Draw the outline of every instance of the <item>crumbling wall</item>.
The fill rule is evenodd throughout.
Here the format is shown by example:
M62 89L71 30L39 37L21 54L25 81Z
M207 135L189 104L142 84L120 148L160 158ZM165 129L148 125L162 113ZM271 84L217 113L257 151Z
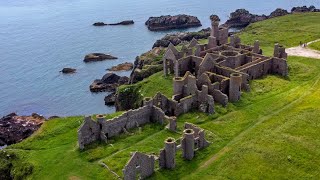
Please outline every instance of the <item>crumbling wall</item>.
M147 155L139 152L134 152L132 156L128 162L125 166L123 170L124 180L136 180L139 174L141 179L142 179L146 178L150 176L154 173L155 157L151 155Z
M89 144L98 140L99 140L100 136L100 131L99 124L95 121L92 120L91 117L85 117L83 124L81 126L78 131L78 144L80 149L84 149L85 145Z
M220 90L215 89L209 93L213 96L214 100L224 106L224 107L227 106L228 100L228 96L220 91Z

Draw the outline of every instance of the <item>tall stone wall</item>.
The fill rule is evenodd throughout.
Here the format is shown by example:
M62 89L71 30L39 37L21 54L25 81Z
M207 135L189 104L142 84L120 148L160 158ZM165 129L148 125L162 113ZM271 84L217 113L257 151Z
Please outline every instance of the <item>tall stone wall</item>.
M124 180L136 180L137 177L140 177L142 179L144 179L150 176L154 173L155 159L155 157L151 155L152 156L148 155L138 152L134 152L132 156L128 162L125 166L123 170L124 178Z
M78 131L78 144L80 149L84 149L86 145L96 141L99 140L100 136L100 129L99 124L91 119L91 117L85 117L83 124L81 126Z

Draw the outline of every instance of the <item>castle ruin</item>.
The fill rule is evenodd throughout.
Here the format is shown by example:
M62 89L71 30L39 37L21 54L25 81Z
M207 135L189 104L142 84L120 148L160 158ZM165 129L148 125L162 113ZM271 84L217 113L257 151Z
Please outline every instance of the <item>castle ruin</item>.
M159 93L152 98L144 98L143 106L138 109L128 111L117 117L108 120L102 115L97 115L97 121L92 120L91 117L86 117L82 125L78 131L78 143L80 149L84 149L86 145L96 141L102 141L107 142L109 138L116 136L122 133L126 133L131 129L136 128L148 123L156 123L163 124L167 122L169 131L177 131L176 117L193 109L196 109L202 112L211 114L215 112L214 106L215 102L225 106L230 102L236 102L240 100L242 91L250 91L249 81L270 74L276 74L282 76L288 76L287 54L285 52L285 48L277 44L274 47L273 57L263 56L259 41L255 41L253 46L245 45L241 44L241 39L237 36L232 35L228 43L228 28L223 27L219 27L220 18L217 15L210 16L211 24L211 34L208 38L208 44L199 44L197 40L193 39L187 48L184 44L179 52L172 44L169 45L163 57L163 69L164 75L173 74L173 88L174 94L171 99ZM181 149L183 158L187 160L192 160L195 155L195 151L206 147L210 144L205 138L204 130L192 124L185 123L185 129L179 145L175 139L169 138L165 141L165 145L164 149L160 150L159 157L135 152L123 170L124 175L124 179L133 180L139 172L142 179L153 174L155 161L159 160L159 168L174 169L176 165L175 160L176 152Z

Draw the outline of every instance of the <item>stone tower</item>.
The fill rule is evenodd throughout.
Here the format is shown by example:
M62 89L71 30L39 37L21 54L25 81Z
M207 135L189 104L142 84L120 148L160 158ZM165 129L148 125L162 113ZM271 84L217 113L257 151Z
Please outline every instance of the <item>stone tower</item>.
M210 36L218 38L219 36L219 28L220 18L216 15L212 15L210 16L211 24L211 31Z
M96 118L99 125L100 131L100 140L103 141L107 142L107 137L106 137L104 132L103 131L103 124L104 124L106 120L104 115L98 114L100 115L96 115Z
M174 138L168 138L167 140L166 138L165 145L165 161L166 159L165 164L166 168L171 169L173 169L175 167L175 163L176 147L176 143Z
M185 128L183 137L182 142L182 152L183 158L187 159L188 160L192 160L194 156L194 143L195 145L194 136L194 131L191 129L186 129Z
M236 101L240 100L241 92L242 76L241 74L237 73L232 73L230 76L229 94L229 101L232 102L236 102Z

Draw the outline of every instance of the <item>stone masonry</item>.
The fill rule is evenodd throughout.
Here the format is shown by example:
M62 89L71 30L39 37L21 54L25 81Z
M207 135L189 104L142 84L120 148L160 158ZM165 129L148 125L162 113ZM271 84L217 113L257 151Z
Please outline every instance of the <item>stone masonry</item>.
M228 43L228 29L223 27L219 27L220 18L217 15L210 16L211 24L211 34L208 38L208 44L199 44L197 40L193 39L188 46L183 46L179 52L171 43L168 47L163 59L163 69L165 75L173 74L173 88L174 94L171 99L159 93L152 98L145 98L142 107L134 110L130 110L117 117L108 120L102 115L97 115L95 121L90 117L86 117L78 132L78 143L80 149L84 149L86 145L98 141L108 142L109 139L122 133L126 133L131 129L136 128L148 123L157 123L161 124L168 123L167 129L176 133L177 127L176 117L193 109L210 114L214 113L214 103L217 102L225 106L230 102L235 102L240 100L241 96L241 91L250 91L249 81L255 79L260 78L269 74L277 74L283 76L288 76L287 55L283 46L275 43L273 57L263 56L259 41L255 41L253 46L243 45L240 38L236 36L231 36ZM175 157L177 151L181 149L183 158L187 160L192 160L195 155L195 151L208 147L209 143L205 138L205 134L204 130L190 123L185 123L182 137L179 146L174 138L170 138L166 139L158 157L137 152L133 153L131 158L123 170L125 180L135 180L138 176L143 179L150 176L154 173L155 161L159 160L159 168L173 169L176 166Z

